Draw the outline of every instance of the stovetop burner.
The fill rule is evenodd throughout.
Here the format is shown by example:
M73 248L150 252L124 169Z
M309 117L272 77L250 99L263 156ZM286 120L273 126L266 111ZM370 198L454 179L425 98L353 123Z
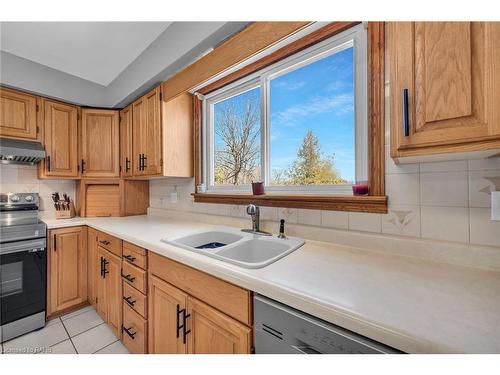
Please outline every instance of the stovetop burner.
M32 238L45 237L46 225L38 217L38 211L39 197L38 193L0 193L0 243L23 240Z

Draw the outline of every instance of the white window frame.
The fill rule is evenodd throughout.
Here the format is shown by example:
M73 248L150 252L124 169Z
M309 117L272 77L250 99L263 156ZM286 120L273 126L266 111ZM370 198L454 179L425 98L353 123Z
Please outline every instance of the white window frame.
M352 195L351 184L332 185L270 186L270 171L267 165L270 154L270 134L269 93L271 80L348 48L354 46L354 75L355 157L355 181L368 181L368 70L367 31L364 25L360 24L261 70L206 95L202 97L203 179L208 192L219 193L223 192L240 193L248 193L251 189L250 185L214 185L214 117L213 108L217 103L260 86L261 94L260 110L261 126L261 178L264 182L266 191L284 193L348 195Z

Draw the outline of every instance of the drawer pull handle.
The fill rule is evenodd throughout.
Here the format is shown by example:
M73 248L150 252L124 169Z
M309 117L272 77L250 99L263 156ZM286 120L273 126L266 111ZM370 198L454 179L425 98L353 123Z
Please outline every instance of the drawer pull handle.
M127 261L131 262L135 262L136 258L137 257L133 257L132 255L124 255L124 257Z
M133 307L135 305L136 301L137 300L133 300L131 296L127 297L123 297L123 299L129 306Z
M130 338L134 340L135 338L135 334L136 336L137 332L131 332L132 328L133 327L127 328L126 329L123 325L122 327L122 331L126 333L127 333L127 334Z
M106 245L106 246L110 244L110 242L106 240L100 240L99 242L104 245Z
M125 275L122 274L122 277L126 279L128 281L132 283L133 283L136 278L130 275L131 274Z
M184 312L186 310L184 309L180 309L180 305L178 304L177 303L176 310L177 310L176 315L176 338L179 338L180 336L180 330L181 330L183 326L181 325L180 324L180 314Z

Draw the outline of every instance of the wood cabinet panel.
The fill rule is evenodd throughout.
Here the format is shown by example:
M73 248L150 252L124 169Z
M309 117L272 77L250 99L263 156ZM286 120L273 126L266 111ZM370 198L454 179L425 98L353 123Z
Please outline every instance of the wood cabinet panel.
M99 267L100 271L97 281L97 300L96 309L103 319L111 328L118 338L121 334L122 312L122 297L121 266L121 258L113 254L98 244L97 251L99 262Z
M123 257L124 261L128 262L142 269L147 270L147 251L144 249L133 244L123 241Z
M76 178L79 176L78 163L78 116L79 107L54 101L44 99L42 101L44 125L44 142L46 153L46 159L40 164L41 172L38 177L57 177Z
M162 154L162 137L160 103L160 88L157 87L133 103L132 107L133 131L133 159L132 163L133 169L134 176L152 176L161 174Z
M162 111L163 149L163 175L167 176L186 177L191 177L194 175L193 154L193 94L185 93L167 102L161 102Z
M97 241L99 245L117 256L120 257L122 256L122 240L103 232L99 231L97 231Z
M187 337L188 354L246 354L251 352L252 340L252 329L242 324L202 302L189 296L187 303L187 310L189 314L188 323L188 329L190 332Z
M97 248L97 231L92 228L88 228L87 231L87 281L88 301L92 306L96 307L97 293L97 283L99 275L100 270L100 266L98 253Z
M138 354L143 354L147 353L147 322L132 309L127 305L123 305L123 325L122 340L124 344L129 350L131 353Z
M123 297L124 303L130 307L144 318L146 319L148 315L147 314L147 297L142 293L127 283L125 281L123 284Z
M105 270L108 272L105 276L107 307L108 308L107 315L107 323L118 338L121 334L122 316L122 295L121 268L121 259L108 251L105 258L107 262Z
M157 276L183 290L193 296L208 303L228 315L249 326L252 324L251 301L251 297L249 291L205 273L169 259L153 253L149 253L149 272Z
M391 74L391 155L395 157L432 154L432 153L480 150L500 147L500 143L492 143L493 140L500 140L498 126L500 119L500 111L495 103L500 93L500 61L496 48L500 47L500 28L496 23L480 22L397 22L391 24L390 32ZM403 102L405 89L408 94L408 122L405 121L404 111L406 107Z
M129 177L133 175L132 164L133 153L132 144L133 135L132 132L132 125L133 121L132 112L132 107L131 105L120 111L120 171L122 177Z
M135 288L139 291L143 293L147 293L147 272L135 266L130 264L127 262L123 262L122 269L123 267L123 282L127 283Z
M119 112L114 110L90 109L86 108L82 110L82 121L81 142L83 173L83 177L104 177L111 178L120 176L119 167L120 163L119 142Z
M148 295L149 299L149 314L148 312L149 322L148 341L149 353L158 354L181 354L186 353L187 347L182 343L182 338L178 335L179 311L186 307L187 294L164 281L154 276L150 276L149 281L150 291Z
M37 98L36 96L0 87L0 136L5 137L30 140L34 140L38 139L37 124Z
M50 315L83 303L87 301L87 236L86 227L72 227L70 228L55 229L49 231L49 236L48 273L49 277L48 298L48 315Z

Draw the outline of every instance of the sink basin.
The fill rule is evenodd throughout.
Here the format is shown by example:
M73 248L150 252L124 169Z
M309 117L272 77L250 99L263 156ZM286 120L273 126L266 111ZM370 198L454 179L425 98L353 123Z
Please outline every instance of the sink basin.
M242 239L243 235L225 230L213 230L211 231L207 231L195 233L172 240L165 240L165 242L181 247L185 248L189 250L194 249L214 249L226 246Z
M250 233L246 233L232 228L221 227L216 229L193 233L176 238L165 238L161 241L188 250L199 253L246 268L262 268L289 254L304 244L302 239L290 237L291 238L281 239L274 237L261 236Z

